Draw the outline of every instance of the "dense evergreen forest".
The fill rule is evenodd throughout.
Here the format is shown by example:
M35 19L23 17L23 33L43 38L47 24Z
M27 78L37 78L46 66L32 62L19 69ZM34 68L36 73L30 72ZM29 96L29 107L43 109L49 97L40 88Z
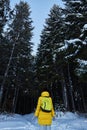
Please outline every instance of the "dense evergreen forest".
M63 0L66 7L62 8L55 4L50 10L48 16L45 20L44 26L40 36L40 43L39 43L36 55L33 55L32 51L35 43L31 42L34 35L33 32L34 28L32 24L33 20L31 17L31 12L32 10L27 2L22 1L18 4L15 5L14 9L10 9L10 0L0 0L0 112L13 112L22 114L29 113L33 112L36 106L37 100L40 93L43 89L47 88L50 92L53 99L55 110L65 111L80 112L87 112L87 0Z

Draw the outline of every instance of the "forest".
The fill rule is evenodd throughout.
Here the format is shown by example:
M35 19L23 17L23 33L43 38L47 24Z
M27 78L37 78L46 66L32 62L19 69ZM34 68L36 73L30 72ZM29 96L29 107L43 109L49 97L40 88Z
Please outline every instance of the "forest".
M36 55L33 55L32 50L33 52L33 47L35 43L32 43L32 39L34 35L33 32L34 29L33 24L33 19L31 18L31 14L32 10L27 2L22 1L18 4L15 5L14 9L11 9L10 4L10 0L0 0L0 112L6 112L23 114L30 113L34 111L37 103L38 96L40 96L40 92L45 89L49 90L53 100L55 110L62 111L67 111L85 113L87 112L87 0L63 0L66 7L62 8L58 5L54 4L50 10L48 16L45 20L44 26L41 32L40 39L38 46Z

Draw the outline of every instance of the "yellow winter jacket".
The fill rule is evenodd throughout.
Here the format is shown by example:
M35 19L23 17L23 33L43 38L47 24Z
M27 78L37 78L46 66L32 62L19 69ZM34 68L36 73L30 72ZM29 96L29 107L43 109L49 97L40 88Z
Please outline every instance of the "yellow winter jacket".
M35 114L36 117L38 117L38 124L43 125L51 125L52 123L52 117L54 117L55 116L54 111L53 104L52 107L52 111L50 112L43 112L40 107L41 105L41 100L43 96L49 96L49 93L47 91L43 91L45 92L42 92L40 97L39 97L36 109ZM52 102L52 97L51 100Z

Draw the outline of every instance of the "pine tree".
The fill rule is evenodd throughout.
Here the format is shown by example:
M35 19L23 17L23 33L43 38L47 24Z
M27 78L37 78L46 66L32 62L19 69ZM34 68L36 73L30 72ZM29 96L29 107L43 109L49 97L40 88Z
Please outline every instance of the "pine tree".
M9 10L10 12L9 4L9 0L0 0L0 108L1 106L2 99L3 87L2 83L3 84L4 75L6 67L7 61L8 63L8 59L9 53L10 45L8 41L5 36L4 32L4 28L9 18Z
M65 31L66 29L65 38L66 39L70 40L71 39L75 40L75 38L80 38L81 40L84 39L84 34L81 38L79 37L81 33L82 28L87 22L87 1L85 0L81 1L83 0L76 0L78 1L73 0L67 1L69 0L62 0L66 2L65 5L66 3L65 13L64 11L65 15ZM66 55L69 54L67 55L71 54L71 57L66 57L69 58L67 64L68 62L67 66L67 68L69 64L69 70L68 68L69 75L71 75L72 82L73 88L73 98L75 102L76 97L75 99L74 95L75 97L75 92L80 94L76 94L81 96L80 100L81 99L82 100L81 92L80 88L81 90L81 85L79 85L79 81L77 76L76 78L74 71L75 72L77 62L75 62L75 60L78 56L78 58L83 57L85 57L85 55L83 56L81 55L85 54L85 49L86 49L84 45L82 44L82 40L80 43L79 39L77 43L79 45L74 45L70 47L69 48L66 53ZM81 112L83 110L82 105L81 106L82 102L83 101L79 102L79 100L77 104L76 102L75 105L79 104L77 110L78 108ZM72 55L75 50L75 55L72 56Z
M81 48L76 60L77 62L77 66L75 70L75 74L77 75L79 82L78 80L79 86L79 91L81 96L81 100L82 102L81 103L85 112L86 112L87 108L87 107L86 103L87 105L86 101L87 102L86 98L87 92L87 90L85 86L87 86L87 80L86 82L87 76L87 53L86 55L87 49L87 25L86 23L83 27L81 37L80 35L80 39L81 39L83 43L82 48Z
M15 10L14 15L12 22L9 27L8 38L10 40L13 45L13 54L11 60L10 66L9 68L8 75L13 75L7 80L12 82L9 82L10 86L7 99L4 101L3 107L5 107L7 101L6 100L10 100L8 98L9 96L12 101L11 103L11 107L10 109L15 112L16 108L16 104L18 99L19 91L23 93L27 92L27 93L31 90L32 84L32 56L31 54L32 50L32 46L31 39L33 34L32 33L33 28L32 25L32 21L30 17L31 12L30 9L29 5L25 2L21 1L20 3L15 6ZM12 94L11 92L12 90Z
M39 85L41 89L44 87L46 87L50 89L53 94L53 95L55 102L56 105L56 102L58 107L59 100L63 99L59 97L63 94L56 92L59 91L61 91L60 83L59 78L60 77L58 72L57 70L58 67L59 66L55 66L55 56L57 55L57 51L58 47L60 47L63 43L64 38L62 37L64 37L63 30L63 23L62 10L58 5L54 5L50 11L50 13L47 18L45 23L44 28L42 31L41 35L40 44L38 48L37 57L36 55L37 75L37 80ZM57 67L56 69L55 67L56 67ZM58 85L59 83L59 87ZM57 96L54 96L55 95Z

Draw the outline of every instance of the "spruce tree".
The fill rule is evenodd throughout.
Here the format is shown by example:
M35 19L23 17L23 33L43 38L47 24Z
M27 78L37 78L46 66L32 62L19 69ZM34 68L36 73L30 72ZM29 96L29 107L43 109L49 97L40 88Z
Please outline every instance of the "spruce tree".
M75 69L77 68L76 66L77 64L76 59L80 58L80 56L85 58L85 55L83 56L81 55L85 54L85 51L86 49L84 44L83 43L84 35L82 36L81 33L82 29L82 28L87 22L87 4L86 0L82 1L83 0L76 0L78 1L73 0L67 1L69 0L62 0L65 1L65 13L64 11L65 15L65 33L66 31L65 35L65 39L71 40L71 42L75 41L75 43L76 43L76 38L79 38L77 44L73 45L74 46L70 45L69 49L65 52L66 54L64 55L69 55L67 64L67 68L69 68L69 75L71 75L72 82L73 88L73 96L74 98L75 104L78 110L82 111L83 109L81 105L82 101L82 97L81 90L80 91L81 85L79 85L79 82L78 77L75 76ZM77 103L75 100L76 98L74 97L76 92L80 94L77 94L81 96L81 101ZM68 44L70 43L67 43L68 47L69 46ZM73 52L75 53L73 56ZM80 38L80 36L81 34L81 37L82 38ZM81 41L79 40L81 39L81 40L83 41ZM66 77L68 76L67 74ZM80 105L77 105L78 104Z
M6 39L4 31L5 26L8 21L9 17L9 10L10 12L9 4L9 0L0 0L0 107L1 107L3 92L3 83L6 67L6 65L8 61L8 57L10 53L9 48L10 50L10 45L8 40Z
M82 40L83 44L78 55L76 60L77 64L75 71L75 75L76 74L78 78L79 90L81 96L81 100L82 102L78 104L82 104L83 109L86 113L87 107L86 103L87 104L86 96L87 94L87 90L85 86L87 86L87 80L86 82L87 76L87 53L86 55L87 51L87 25L86 23L83 27L82 32L80 38Z
M21 93L19 94L23 93L28 92L26 93L30 92L30 91L32 87L32 54L31 56L32 48L33 43L32 45L31 39L33 34L32 33L33 28L32 25L32 19L30 17L31 12L30 9L29 5L25 2L22 1L18 4L16 4L14 14L14 16L11 24L9 24L9 31L7 36L8 38L11 42L13 46L13 52L12 56L8 73L8 75L12 75L11 76L9 79L8 78L10 87L9 89L8 96L6 97L10 97L11 101L12 100L11 104L11 108L10 109L15 112L16 108L16 104L18 100L19 90ZM5 106L6 102L5 100L3 107ZM10 92L13 91L13 93ZM8 98L7 100L9 100Z
M63 23L62 10L58 5L54 5L51 9L47 19L46 20L44 27L44 29L42 30L40 42L38 49L37 55L36 57L37 73L37 77L38 85L39 85L41 89L45 87L46 87L51 90L52 93L55 101L55 105L57 102L56 108L58 105L59 100L61 100L60 96L62 95L61 92L59 94L58 92L60 88L61 90L59 78L59 74L57 70L57 69L59 67L57 66L55 66L55 56L57 55L57 51L58 47L60 47L63 43L64 39L63 36L64 38L63 29ZM57 67L56 69L55 67ZM54 96L55 95L57 96Z

